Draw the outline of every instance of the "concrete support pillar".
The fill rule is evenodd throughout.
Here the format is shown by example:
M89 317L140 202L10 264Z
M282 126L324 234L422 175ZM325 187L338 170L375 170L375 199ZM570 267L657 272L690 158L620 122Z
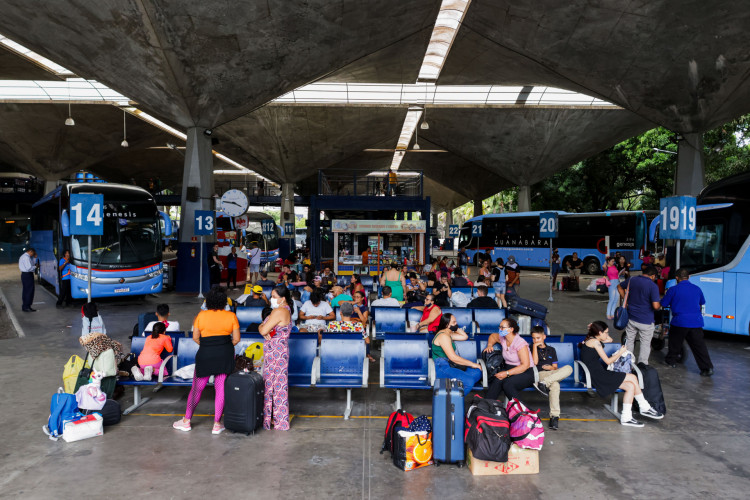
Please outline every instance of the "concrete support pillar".
M474 217L477 217L483 215L483 211L482 200L475 200L473 201L474 207Z
M697 196L705 185L704 165L703 142L703 135L700 133L683 134L683 139L678 142L678 150L677 167L675 175L674 190L674 195L686 195Z
M215 210L212 197L214 193L212 144L210 136L204 134L205 128L194 127L187 130L187 141L186 145L181 199L182 203L180 226L176 288L177 292L198 292L200 279L199 268L203 270L203 292L205 293L210 287L208 267L206 263L215 239L211 236L204 236L203 262L200 258L200 237L193 241L196 210Z
M295 224L294 193L294 185L291 183L283 183L281 186L281 205L280 203L281 215L280 220L282 229L286 229L286 224L291 224L293 228ZM282 259L286 257L296 248L295 244L294 229L292 233L280 241L279 255Z
M446 220L444 233L444 237L447 238L449 237L448 233L450 225L454 224L453 219L453 211L451 210L447 210L446 213Z
M531 204L530 185L523 185L519 187L518 200L518 212L527 212L531 210Z

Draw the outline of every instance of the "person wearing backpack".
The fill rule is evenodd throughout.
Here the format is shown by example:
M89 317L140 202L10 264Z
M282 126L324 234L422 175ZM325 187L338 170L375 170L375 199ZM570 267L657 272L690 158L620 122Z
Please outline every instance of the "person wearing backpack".
M481 366L474 361L464 359L456 353L455 341L464 341L468 339L468 335L458 326L455 316L449 313L441 315L437 333L432 342L432 357L435 367L435 375L437 379L442 378L458 379L463 383L464 393L468 393L482 377Z
M554 430L558 430L560 411L560 389L559 382L572 374L573 370L571 366L567 365L558 368L557 357L556 351L552 346L545 344L546 335L543 326L535 326L531 328L531 335L533 340L532 347L532 356L534 364L536 365L539 377L539 381L535 386L538 391L549 398L550 414L549 427Z

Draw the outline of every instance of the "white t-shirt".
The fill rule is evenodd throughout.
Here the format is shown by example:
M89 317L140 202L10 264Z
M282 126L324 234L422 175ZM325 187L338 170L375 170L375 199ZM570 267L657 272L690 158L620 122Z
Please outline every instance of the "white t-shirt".
M326 316L332 313L334 311L327 302L322 301L318 306L314 306L311 301L307 300L302 306L301 311L305 313L306 316ZM306 320L306 324L313 326L325 327L327 320L311 319Z
M256 247L251 249L248 252L248 256L250 260L250 264L253 265L259 265L261 260L261 250Z
M168 332L172 332L181 331L180 328L179 322L175 321L169 321L166 330ZM153 321L149 323L145 328L144 332L152 332L154 325L159 321Z
M371 306L384 307L400 307L400 304L398 300L392 297L382 298L375 300L371 303Z
M106 335L107 332L102 319L101 320L101 316L96 316L90 321L87 317L82 317L82 330L81 337L90 333L101 333Z

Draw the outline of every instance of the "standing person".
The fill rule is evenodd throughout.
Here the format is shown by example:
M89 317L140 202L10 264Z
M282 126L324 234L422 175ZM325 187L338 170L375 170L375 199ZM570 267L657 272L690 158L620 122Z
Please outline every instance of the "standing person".
M580 344L580 360L588 369L591 379L591 385L595 388L598 395L604 398L611 396L618 388L624 390L623 405L620 420L621 425L643 427L643 423L634 419L632 415L632 403L634 399L638 402L641 415L654 419L662 419L663 415L651 407L643 395L637 379L633 374L606 370L602 365L601 360L608 366L623 355L627 347L623 346L611 356L607 356L602 344L612 342L607 325L601 321L596 321L590 324L585 341Z
M231 253L227 255L227 289L231 288L230 287L230 282L233 282L233 290L237 290L237 258L236 247L232 245L231 249Z
M560 257L557 248L554 248L551 259L551 269L552 287L554 291L556 289L557 277L559 273L560 269Z
M629 269L633 266L627 262L626 258L623 256L621 254L617 260L617 267L619 274L621 278L626 279L630 277Z
M435 378L448 378L462 380L464 388L464 395L468 394L482 377L481 366L474 361L465 359L457 354L455 341L464 341L468 339L468 334L460 328L454 315L447 313L441 316L436 334L432 341L432 356L435 366Z
M580 288L580 278L581 270L583 267L583 262L578 256L577 252L573 252L571 259L567 263L568 270L570 275L576 282Z
M212 287L220 284L221 277L221 273L222 265L218 253L219 247L218 243L214 243L212 250L208 257L208 264L210 275L210 286Z
M519 294L520 286L520 274L521 270L513 255L509 255L507 261L505 268L506 278L506 293L511 293L517 295Z
M60 308L72 305L71 288L70 253L68 249L63 252L63 256L58 263L58 270L60 274L60 293L55 307Z
M261 260L261 252L258 246L258 242L252 241L250 250L247 252L248 260L247 282L257 284L258 276Z
M21 272L22 290L22 312L35 312L36 310L32 308L35 289L34 277L34 273L37 267L36 253L34 248L30 248L22 254L19 260L19 268Z
M369 264L370 248L365 246L365 250L362 252L361 257L361 265L360 272L364 273L368 276L370 274L369 269Z
M656 269L652 266L645 266L642 275L627 279L618 285L618 293L624 298L628 289L627 308L629 320L625 331L627 339L627 350L633 353L636 336L640 339L640 346L638 361L647 364L651 348L651 342L654 331L654 311L661 309L658 285L654 281L656 277Z
M239 324L236 315L230 311L226 311L227 297L223 288L214 285L206 294L206 310L199 313L194 320L192 338L199 346L195 359L195 373L188 398L185 416L173 424L174 429L190 432L193 413L211 376L214 376L215 400L215 413L212 434L219 434L225 430L221 422L224 406L224 390L226 377L234 370L234 347L240 340Z
M380 286L387 286L391 287L393 299L394 298L399 301L404 301L404 291L406 288L405 278L403 275L400 264L396 263L383 273L380 278Z
M712 376L714 372L712 363L705 342L703 332L703 323L701 307L706 303L705 298L701 289L689 281L689 270L682 268L676 272L677 285L670 288L661 301L662 307L671 307L671 317L668 341L668 353L665 358L665 363L674 368L683 356L683 344L685 340L690 347L700 371L700 376Z
M468 276L468 259L465 246L460 246L458 253L458 259L459 267L464 274Z
M271 296L271 305L273 312L264 320L259 329L265 340L264 345L264 364L263 375L265 383L263 428L270 431L272 423L275 430L289 430L288 370L289 356L288 340L293 326L291 317L295 307L289 290L283 286L279 286L273 289Z
M614 256L609 256L606 260L604 268L606 278L608 282L609 299L607 307L607 319L611 320L614 319L615 311L619 304L618 286L620 282L619 275L619 270L616 264Z
M552 346L545 344L546 337L544 327L540 326L535 326L531 328L532 344L532 359L534 364L537 368L539 381L535 386L540 393L549 397L550 415L549 427L554 430L558 430L560 413L560 404L559 400L560 390L559 381L563 380L573 373L573 367L568 365L558 368L558 361L556 350Z
M495 266L492 269L492 284L494 291L495 299L499 307L507 308L507 304L505 296L506 290L506 276L504 263L502 258L498 257L495 262Z
M506 318L500 324L500 332L491 334L488 339L488 343L485 352L493 352L495 344L500 344L502 348L502 353L507 369L499 372L490 381L487 395L487 399L498 399L503 392L508 399L519 398L520 392L534 384L534 373L531 363L531 355L528 344L519 334L518 322L510 318Z

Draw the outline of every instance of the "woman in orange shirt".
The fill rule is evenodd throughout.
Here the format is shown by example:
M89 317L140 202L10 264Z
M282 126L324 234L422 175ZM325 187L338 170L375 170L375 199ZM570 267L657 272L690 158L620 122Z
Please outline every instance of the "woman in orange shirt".
M146 340L143 348L138 357L137 366L133 366L131 370L136 381L146 380L150 380L154 372L159 370L159 368L162 364L161 354L165 350L170 353L173 352L173 344L170 336L165 334L166 330L164 323L158 322L153 326L151 335ZM162 366L163 377L167 377L167 371L166 366Z
M211 434L220 434L225 429L221 422L224 405L224 388L227 375L232 373L234 366L234 347L240 340L239 324L236 316L233 312L224 310L227 303L227 297L224 289L215 285L206 295L206 311L201 311L194 320L193 329L193 340L200 345L196 354L195 373L190 393L188 399L185 417L174 423L173 428L183 431L191 431L191 425L190 420L210 377L214 375L215 401L215 421Z

